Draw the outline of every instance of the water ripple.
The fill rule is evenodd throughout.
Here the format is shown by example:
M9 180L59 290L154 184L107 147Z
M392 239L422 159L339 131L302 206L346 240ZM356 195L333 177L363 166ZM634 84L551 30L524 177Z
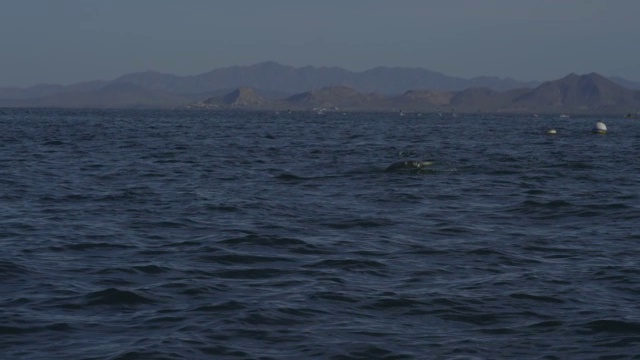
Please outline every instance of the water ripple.
M557 124L553 117L532 118L502 115L459 115L455 120L430 114L405 116L402 121L383 113L327 113L323 118L303 113L119 110L4 109L0 114L0 245L0 347L6 359L425 359L585 359L640 358L638 240L640 168L640 122L608 117L607 124L621 130L601 138L589 135L594 118L572 118ZM434 160L428 171L386 173L384 168L409 158ZM566 135L552 139L538 135L552 125Z

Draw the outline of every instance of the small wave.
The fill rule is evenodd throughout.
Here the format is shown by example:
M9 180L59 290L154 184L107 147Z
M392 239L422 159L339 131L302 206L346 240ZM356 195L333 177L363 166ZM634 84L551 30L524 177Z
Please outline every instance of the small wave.
M205 355L218 356L227 356L241 358L248 358L250 357L248 353L221 345L215 346L206 346L198 349Z
M485 248L487 247L483 248L479 248L467 251L466 253L470 255L485 256L504 256L506 255L502 252L491 248Z
M28 327L24 327L10 326L0 325L0 334L5 335L21 335L31 333L36 331L38 330L33 330L33 328Z
M184 240L186 241L177 242L173 242L169 244L165 244L160 247L199 247L203 245L203 242L199 241L189 240Z
M611 203L607 204L597 203L577 204L564 200L554 200L546 202L527 200L507 211L522 214L541 219L545 219L561 217L580 217L584 218L601 216L606 214L607 215L625 216L632 207L626 204L620 203ZM632 217L636 215L631 212Z
M114 288L110 288L108 289L91 293L85 296L85 306L92 306L105 305L114 306L126 306L147 304L154 303L154 301L131 291L121 290Z
M217 205L208 205L206 206L206 210L214 211L227 212L237 212L242 210L242 208L236 206L219 204Z
M221 303L209 305L203 305L196 308L191 311L202 312L212 313L227 312L234 312L242 310L247 308L247 304L241 302L230 300L232 301L226 301Z
M434 232L435 234L448 235L473 234L475 231L471 227L467 226L456 225L452 225L448 223L444 224L438 224Z
M539 202L531 200L525 200L520 206L525 209L527 208L536 209L540 208L545 209L554 209L567 208L575 205L565 200L554 200L546 202Z
M30 223L33 220L29 219L24 219L24 221L10 221L1 223L2 229L2 233L0 233L0 238L7 236L6 237L19 235L23 233L30 233L39 229Z
M48 146L58 146L65 145L66 143L62 141L56 140L51 140L43 143L43 145Z
M127 351L116 355L109 358L109 360L128 360L143 359L166 360L170 360L185 359L187 358L177 353L168 352L152 351Z
M507 210L508 212L526 215L541 219L547 219L570 215L577 207L573 204L564 200L554 200L546 202L543 202L531 200L526 200L521 203Z
M134 221L130 223L130 226L134 228L141 228L145 229L149 228L160 229L173 229L186 228L190 226L184 222L178 221L162 220L160 221Z
M358 349L350 351L348 353L337 356L331 357L334 359L412 359L416 358L415 354L397 353L393 351L377 346L370 345Z
M423 302L418 300L404 297L385 297L375 300L374 302L363 306L364 309L379 310L385 311L389 310L406 309L412 309L422 307L425 305Z
M535 295L524 293L514 293L508 296L512 297L510 298L525 300L529 300L539 302L555 303L559 304L564 303L564 301L560 299L554 297L548 296L543 296Z
M290 271L286 270L270 268L253 268L249 269L224 270L215 272L211 275L221 278L228 279L265 279L274 278L290 274Z
M589 332L598 333L618 333L623 334L625 333L637 335L640 334L640 322L633 322L617 320L610 320L598 320L589 322L583 325Z
M5 260L0 260L0 279L5 279L13 278L17 276L27 274L29 271L27 267L18 264L11 261Z
M558 167L567 168L574 170L587 170L594 169L597 167L592 163L594 162L586 161L574 161L558 165Z
M292 174L288 173L283 173L279 175L275 177L275 178L279 180L290 181L296 181L309 180L309 178L307 178Z
M349 219L337 222L325 223L322 225L335 229L340 229L363 228L380 227L387 226L395 224L394 222L388 219Z
M293 247L308 246L309 244L305 241L293 238L274 236L263 236L255 234L250 234L245 236L227 239L220 241L219 244L232 245L241 245L258 246L274 248L286 248Z
M125 245L109 243L99 242L101 243L86 243L70 244L59 246L54 246L50 247L50 250L58 252L63 251L77 251L100 250L119 250L123 249L134 248L134 246Z
M314 300L322 300L341 303L355 303L361 300L341 293L328 291L321 291L323 292L318 292L311 295L310 294L310 298Z
M512 169L496 169L491 171L487 172L488 175L499 176L508 176L517 175L522 173L522 170Z
M381 276L384 275L388 266L381 262L373 260L343 259L328 259L305 265L306 268L323 269L332 269L330 270L340 269L352 272L363 272Z
M529 327L534 328L555 328L560 327L565 325L562 321L552 320L544 320L546 321L537 322L533 324L529 325Z
M297 315L287 314L282 311L275 310L263 311L258 311L254 310L249 312L245 317L238 319L242 322L254 326L260 326L264 325L271 326L291 326L305 324L309 323L314 317L307 314L301 315Z
M133 266L134 270L140 273L149 274L160 274L165 273L170 271L170 269L163 267L155 265L142 265L140 266Z
M608 204L593 204L588 206L599 210L624 210L633 209L635 208L627 204L621 203L610 203Z
M226 254L224 255L204 255L198 258L203 261L218 263L228 265L245 265L265 263L288 261L292 261L290 259L283 257L278 257L260 256L245 254Z
M88 200L92 199L92 197L88 195L84 194L72 194L56 196L47 194L40 197L39 201L46 202L53 202L57 203L64 202L76 202Z
M473 325L482 326L490 326L500 322L500 316L498 315L487 313L456 313L452 313L440 314L440 317L445 320L455 321L460 322L468 323Z
M439 307L452 308L457 306L461 306L461 302L455 300L451 298L443 297L435 297L429 301L429 305L432 306Z
M31 334L44 331L65 332L69 332L72 328L69 324L65 323L53 323L48 325L40 326L34 326L30 327L20 326L14 326L0 325L0 334L7 335L24 335Z

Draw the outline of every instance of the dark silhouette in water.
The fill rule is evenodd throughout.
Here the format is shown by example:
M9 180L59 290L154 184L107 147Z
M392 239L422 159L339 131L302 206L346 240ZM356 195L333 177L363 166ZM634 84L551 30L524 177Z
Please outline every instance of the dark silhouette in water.
M393 163L385 169L386 172L401 171L406 171L419 170L428 166L432 165L434 163L431 161L406 161L402 162Z

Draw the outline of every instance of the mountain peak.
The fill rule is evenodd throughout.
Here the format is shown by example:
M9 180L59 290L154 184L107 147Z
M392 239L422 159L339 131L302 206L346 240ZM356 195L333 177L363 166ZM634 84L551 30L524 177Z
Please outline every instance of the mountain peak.
M553 80L556 81L574 81L578 80L581 76L573 72L570 73L564 77L558 80Z
M579 75L572 73L558 80L546 82L528 93L519 97L515 100L518 104L530 107L542 107L550 110L555 109L565 111L584 112L590 109L601 111L608 109L612 110L622 107L632 107L637 105L634 92L623 87L599 74L593 72L585 75Z

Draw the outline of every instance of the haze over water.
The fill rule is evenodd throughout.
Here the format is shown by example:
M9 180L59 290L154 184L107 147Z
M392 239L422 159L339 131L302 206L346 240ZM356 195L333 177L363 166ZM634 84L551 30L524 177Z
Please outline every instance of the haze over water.
M9 359L271 359L294 358L362 359L499 359L506 358L583 359L640 358L639 208L640 180L640 121L631 119L469 116L447 116L386 113L291 113L167 111L5 110L0 111L0 305L0 354ZM435 161L422 171L384 171L390 163L410 160ZM590 130L598 119L607 123L608 135L591 135ZM545 135L551 127L559 132L554 136Z

